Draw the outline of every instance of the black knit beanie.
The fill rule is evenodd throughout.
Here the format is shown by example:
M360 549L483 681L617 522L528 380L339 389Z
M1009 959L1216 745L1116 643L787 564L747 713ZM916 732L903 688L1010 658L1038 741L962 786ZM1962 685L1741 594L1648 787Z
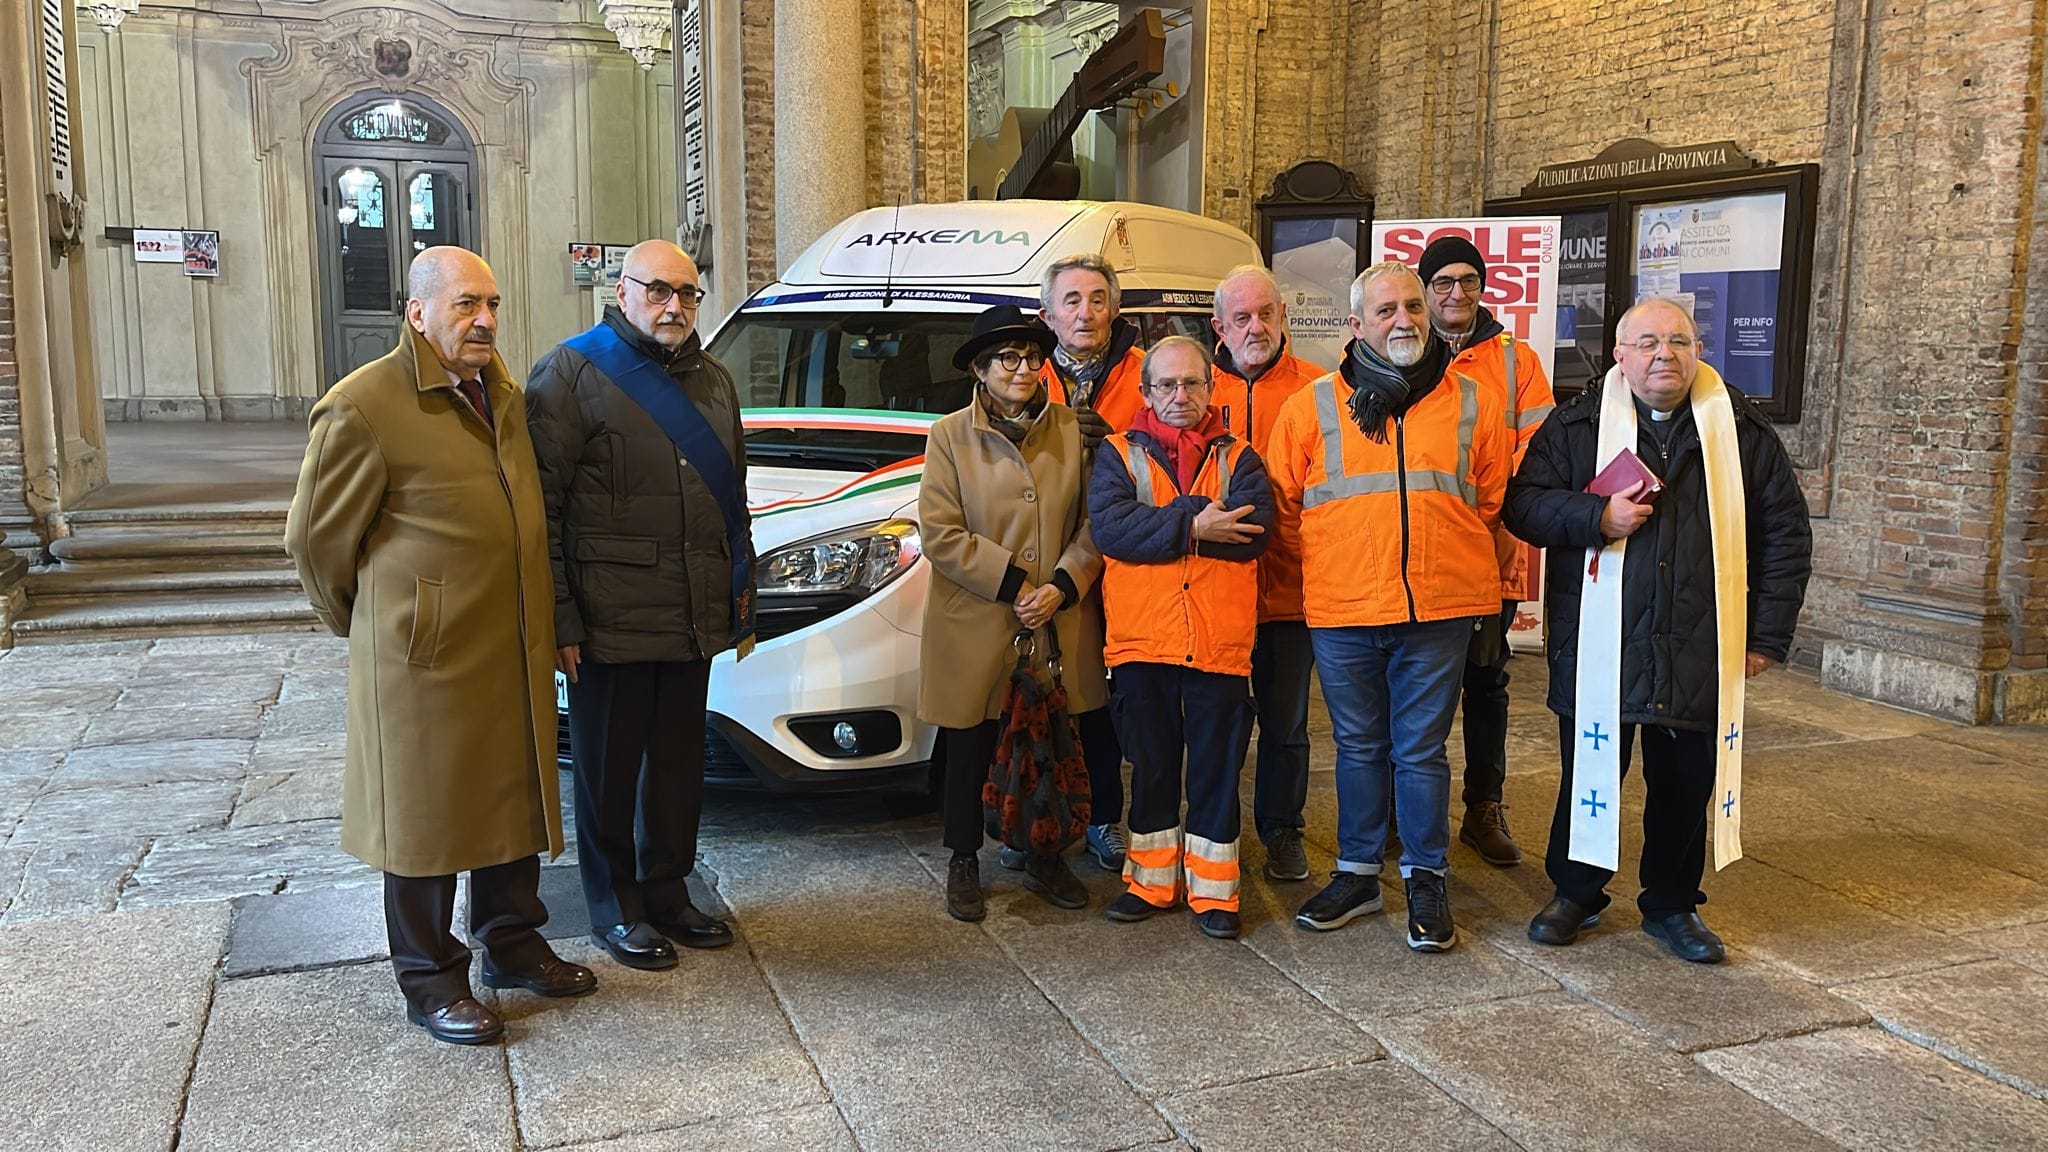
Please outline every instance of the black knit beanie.
M1426 284L1446 265L1461 263L1469 264L1479 271L1483 288L1487 270L1484 258L1472 242L1461 236L1447 235L1438 238L1427 246L1420 259L1417 270L1422 281Z

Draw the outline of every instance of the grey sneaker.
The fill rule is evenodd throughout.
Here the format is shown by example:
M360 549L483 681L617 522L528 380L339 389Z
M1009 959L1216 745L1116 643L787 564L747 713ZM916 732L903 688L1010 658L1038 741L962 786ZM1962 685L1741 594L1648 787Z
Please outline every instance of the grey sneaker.
M1003 846L999 849L998 862L1002 868L1012 871L1019 871L1023 870L1028 855L1024 850Z
M1121 827L1116 824L1100 824L1089 826L1086 831L1086 845L1103 869L1119 873L1123 870L1127 853L1127 844Z
M1271 878L1280 881L1299 881L1307 879L1310 873L1300 829L1286 828L1275 833L1273 839L1266 847L1265 873Z

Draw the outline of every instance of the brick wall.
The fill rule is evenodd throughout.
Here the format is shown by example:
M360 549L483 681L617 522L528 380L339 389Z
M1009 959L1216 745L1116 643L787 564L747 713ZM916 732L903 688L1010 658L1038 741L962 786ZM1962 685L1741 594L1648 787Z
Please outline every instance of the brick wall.
M1204 214L1253 232L1255 201L1269 190L1273 177L1301 159L1349 157L1354 152L1346 131L1352 122L1351 91L1363 88L1350 61L1354 42L1371 43L1370 29L1377 12L1363 15L1368 24L1330 21L1332 11L1353 7L1312 0L1216 0L1209 5L1207 108L1203 129L1205 149Z
M860 122L871 145L865 175L865 199L872 206L960 199L965 193L965 6L956 0L861 0L864 104ZM741 0L742 86L746 135L747 268L750 291L775 278L774 147L775 68L773 6L768 0Z
M1733 138L1768 162L1822 166L1804 418L1781 429L1816 515L1816 565L1801 643L1886 654L1895 671L1843 671L1841 686L1954 713L1986 716L2028 692L2048 717L2048 687L2020 690L2014 676L2048 669L2048 200L2042 114L2048 6L2039 0L1950 0L1905 6L1810 0L1764 5L1723 0L1554 0L1217 0L1211 6L1205 212L1250 230L1252 202L1281 170L1304 158L1330 158L1360 173L1384 217L1475 213L1485 198L1515 195L1542 165L1590 155L1628 135L1675 143ZM1950 677L1951 700L1916 697L1907 681Z
M774 8L772 0L741 0L741 86L744 133L744 180L747 287L750 292L772 281L776 276L775 247L774 120L775 95L774 42Z

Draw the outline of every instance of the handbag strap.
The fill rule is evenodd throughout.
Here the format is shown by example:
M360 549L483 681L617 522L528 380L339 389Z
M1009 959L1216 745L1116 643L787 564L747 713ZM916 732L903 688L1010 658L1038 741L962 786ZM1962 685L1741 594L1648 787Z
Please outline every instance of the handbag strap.
M1037 650L1037 630L1029 628L1020 628L1013 638L1012 645L1018 654L1017 667L1026 667ZM1049 623L1042 628L1046 641L1046 664L1055 679L1059 679L1062 669L1062 656L1056 628Z

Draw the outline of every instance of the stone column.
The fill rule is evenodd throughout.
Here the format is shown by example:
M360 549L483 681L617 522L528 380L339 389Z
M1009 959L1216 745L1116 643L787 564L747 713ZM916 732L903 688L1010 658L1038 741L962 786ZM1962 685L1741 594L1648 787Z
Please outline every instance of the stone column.
M865 207L867 141L865 127L864 45L861 0L779 0L774 9L775 110L774 155L776 258L778 276L814 240L845 217Z

